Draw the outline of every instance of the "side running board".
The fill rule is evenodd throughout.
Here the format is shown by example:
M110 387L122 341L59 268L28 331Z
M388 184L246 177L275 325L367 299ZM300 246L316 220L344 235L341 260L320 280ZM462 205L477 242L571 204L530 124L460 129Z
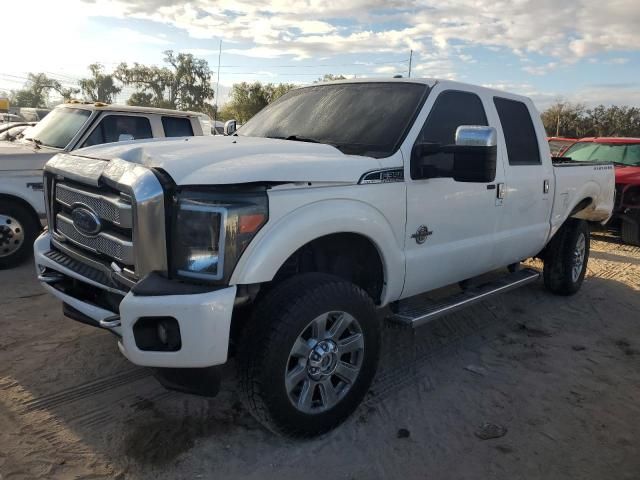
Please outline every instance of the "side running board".
M399 303L397 312L388 317L388 321L414 327L422 326L430 321L487 299L492 296L512 290L536 281L541 273L532 269L524 269L506 275L497 280L467 289L448 298L437 301L416 297L401 301Z

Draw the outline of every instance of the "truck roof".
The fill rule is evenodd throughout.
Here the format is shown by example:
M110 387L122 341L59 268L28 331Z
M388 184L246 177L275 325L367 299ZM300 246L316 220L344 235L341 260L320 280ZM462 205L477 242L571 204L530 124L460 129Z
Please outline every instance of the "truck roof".
M59 105L55 108L72 108L90 110L110 111L121 112L144 113L163 115L182 116L187 117L207 115L200 112L186 111L182 111L170 109L115 104L107 104L100 102L70 102Z
M366 83L408 83L423 84L433 88L437 84L445 84L447 88L455 89L456 88L462 88L467 91L476 92L483 92L498 96L506 97L523 100L530 101L528 97L507 91L461 82L446 79L428 78L368 78L354 79L338 80L302 86L297 88L309 88L320 85L333 84Z

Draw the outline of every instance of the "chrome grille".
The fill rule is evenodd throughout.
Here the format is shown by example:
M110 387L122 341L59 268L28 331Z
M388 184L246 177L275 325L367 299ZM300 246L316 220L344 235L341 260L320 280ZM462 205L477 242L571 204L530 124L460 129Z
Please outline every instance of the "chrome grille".
M132 221L133 221L132 208L126 197L113 190L106 188L99 188L61 181L57 181L53 183L52 216L54 222L53 231L58 241L65 242L85 250L99 257L107 257L108 262L114 260L126 267L132 267L135 262L134 255ZM90 210L101 220L101 230L95 235L88 235L75 227L72 215L73 210L80 206Z
M44 185L48 220L54 249L62 251L69 250L83 258L78 261L104 265L109 271L122 272L127 278L136 280L153 271L167 272L165 213L165 193L161 183L153 169L117 158L107 161L60 153L49 160L44 169ZM86 219L91 220L91 215L99 225L87 229ZM80 206L89 212L73 212Z
M102 232L95 236L87 236L77 231L73 224L73 220L64 214L58 213L56 217L56 230L69 240L78 245L98 253L104 254L127 265L133 265L133 245L131 241L122 236L115 234Z
M132 223L131 206L125 202L122 197L114 194L98 193L90 191L84 191L74 187L64 184L56 184L56 200L64 205L68 207L72 207L76 204L81 204L90 208L101 218L124 228L130 228Z

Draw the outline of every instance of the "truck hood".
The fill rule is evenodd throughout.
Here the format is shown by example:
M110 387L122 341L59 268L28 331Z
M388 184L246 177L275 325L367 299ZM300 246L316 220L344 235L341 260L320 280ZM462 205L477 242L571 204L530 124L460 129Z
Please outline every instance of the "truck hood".
M640 185L640 167L632 167L634 166L625 167L617 166L615 169L616 183L621 184L631 184Z
M37 149L30 144L1 141L0 144L0 171L38 170L41 170L46 162L60 150L43 147Z
M381 167L379 161L370 157L346 155L329 145L254 137L230 136L202 136L167 140L137 141L90 147L75 151L73 155L108 160L117 158L151 167L161 168L169 174L178 185L229 184L259 182L317 182L356 183L365 172Z

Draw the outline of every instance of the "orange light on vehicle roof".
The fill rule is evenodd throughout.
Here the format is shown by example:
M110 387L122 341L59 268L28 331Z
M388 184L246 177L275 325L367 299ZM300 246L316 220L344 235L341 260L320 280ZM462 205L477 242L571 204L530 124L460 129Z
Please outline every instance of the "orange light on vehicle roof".
M252 233L256 231L261 227L265 220L265 214L252 214L248 215L240 216L239 223L239 233L243 234L246 233Z

